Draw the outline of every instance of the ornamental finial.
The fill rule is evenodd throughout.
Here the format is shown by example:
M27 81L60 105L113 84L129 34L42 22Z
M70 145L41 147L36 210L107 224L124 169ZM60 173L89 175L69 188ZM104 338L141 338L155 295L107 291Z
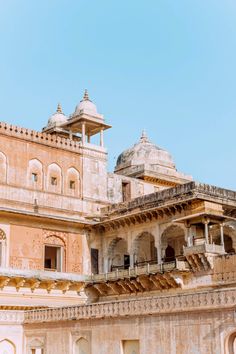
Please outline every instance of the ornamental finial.
M85 101L89 101L90 99L89 98L88 91L86 88L84 93L83 100Z
M58 103L56 112L59 113L63 113L62 110L61 104L59 103Z
M143 129L142 134L140 138L140 142L142 143L146 143L150 141L149 140L147 134L145 130L144 131Z

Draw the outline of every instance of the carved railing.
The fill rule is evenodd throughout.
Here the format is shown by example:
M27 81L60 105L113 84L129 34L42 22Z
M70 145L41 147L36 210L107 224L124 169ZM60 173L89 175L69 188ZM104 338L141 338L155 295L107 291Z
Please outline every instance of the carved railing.
M182 261L176 260L172 262L167 262L159 264L155 263L155 264L146 263L145 265L141 266L137 266L133 268L123 269L118 268L112 272L96 274L92 274L89 280L92 282L96 282L112 280L122 279L134 277L145 274L151 274L169 272L175 269L180 270L190 270L186 261Z
M203 244L191 246L192 247L184 247L184 255L187 256L193 254L210 253L221 254L225 254L224 247L225 246L213 244L207 244L204 242Z
M1 323L8 324L18 324L23 323L24 319L24 311L6 310L0 310L0 325Z
M150 297L144 298L131 298L127 300L97 303L86 305L58 308L53 308L41 310L33 310L25 312L25 323L33 323L75 320L87 319L131 316L157 314L185 312L192 311L200 311L235 307L236 290L229 289L225 290L219 290L189 293L187 294L178 294L167 296Z

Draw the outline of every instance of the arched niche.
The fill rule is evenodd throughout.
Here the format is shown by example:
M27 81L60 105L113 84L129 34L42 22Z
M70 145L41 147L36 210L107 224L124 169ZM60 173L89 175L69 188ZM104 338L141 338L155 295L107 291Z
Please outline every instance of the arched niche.
M108 271L112 271L116 269L121 269L121 268L125 269L129 268L130 264L130 257L128 251L127 241L124 239L120 237L115 237L110 243L108 247L107 254L108 262Z
M0 267L6 267L6 253L7 245L6 241L7 241L5 232L1 229L0 230Z
M234 228L228 225L225 225L223 228L224 240L224 244L225 252L228 253L235 253L236 241L236 232ZM213 225L209 230L209 235L212 242L218 245L222 244L221 243L220 229L220 225Z
M183 246L186 246L185 237L185 233L183 229L180 226L176 225L169 225L164 231L161 236L161 240L162 256L164 262L170 262L174 261L176 257L179 257L183 255Z
M62 172L61 168L58 164L54 163L53 163L49 165L47 171L47 187L48 191L56 193L62 193Z
M236 331L232 333L227 337L226 342L226 354L236 354Z
M16 347L14 343L8 339L4 339L0 341L0 353L7 354L16 354Z
M7 159L6 155L2 152L0 152L0 183L6 183L7 181Z
M28 352L26 353L33 354L44 354L44 345L43 341L37 338L33 338L28 345Z
M151 233L147 232L143 232L138 235L135 238L132 245L132 252L134 259L134 265L139 265L147 263L156 263L157 261L157 250L155 246L155 241L154 237Z
M29 159L28 168L28 183L30 187L37 189L42 189L43 187L43 167L42 163L37 159L35 158L30 160Z
M70 167L67 171L66 176L66 192L67 194L79 197L81 193L80 186L81 182L80 181L80 175L79 171L75 168L74 167Z
M84 338L82 337L78 339L75 343L75 347L74 354L90 354L90 349L89 342Z

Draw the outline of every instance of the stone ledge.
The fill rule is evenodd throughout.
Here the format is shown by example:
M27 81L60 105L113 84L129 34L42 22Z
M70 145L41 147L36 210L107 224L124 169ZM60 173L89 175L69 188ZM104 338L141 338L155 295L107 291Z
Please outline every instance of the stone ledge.
M139 299L132 299L121 301L114 301L103 303L97 303L86 305L53 309L26 311L24 323L32 323L49 322L74 320L110 318L129 316L152 315L159 315L163 314L196 311L219 310L221 308L230 308L235 307L236 299L236 289L230 289L228 290L214 290L188 294L181 294L168 296L150 297Z

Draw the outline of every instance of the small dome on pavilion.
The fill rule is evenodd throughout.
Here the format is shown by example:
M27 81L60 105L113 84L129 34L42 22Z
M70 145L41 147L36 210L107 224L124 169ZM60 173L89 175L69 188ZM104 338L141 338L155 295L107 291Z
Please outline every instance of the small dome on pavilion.
M60 103L59 103L57 107L57 109L55 113L49 118L47 127L58 126L59 126L64 123L67 122L67 117L62 111L62 109Z
M119 155L116 165L115 169L116 171L130 166L150 165L153 166L157 165L173 169L175 169L175 165L172 157L169 152L165 150L150 142L147 135L145 131L143 131L141 136L139 142L132 147L126 150Z
M88 91L86 90L85 90L83 98L78 105L77 105L75 110L74 115L80 114L82 112L87 113L91 115L95 114L96 116L97 114L97 108L95 104L89 99Z

